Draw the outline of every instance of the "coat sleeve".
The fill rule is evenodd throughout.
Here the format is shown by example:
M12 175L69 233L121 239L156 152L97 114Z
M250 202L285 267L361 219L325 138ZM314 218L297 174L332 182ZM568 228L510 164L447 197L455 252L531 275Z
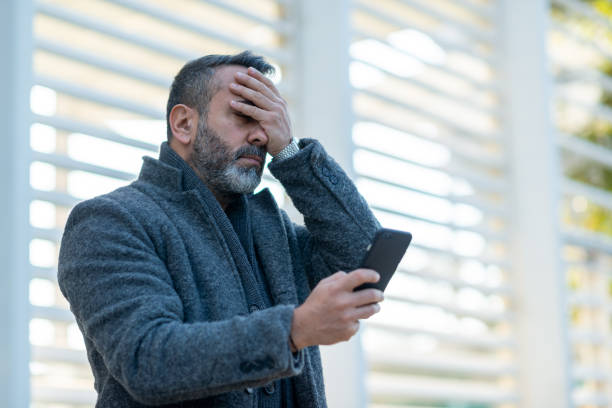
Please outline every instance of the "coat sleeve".
M62 292L67 299L86 340L101 357L107 370L137 402L155 405L201 398L247 387L258 387L278 378L299 374L304 366L303 352L294 358L287 344L293 313L293 306L280 305L248 315L215 322L184 322L183 307L164 262L159 258L149 237L138 220L115 200L102 197L78 205L70 215L62 241L58 271L58 280Z
M300 151L290 158L279 162L272 161L269 166L271 173L281 182L295 206L304 217L305 226L294 226L303 259L306 265L311 289L322 279L340 270L348 272L357 268L380 226L363 197L359 193L351 180L337 163L325 151L318 141L311 139L301 139L300 144Z

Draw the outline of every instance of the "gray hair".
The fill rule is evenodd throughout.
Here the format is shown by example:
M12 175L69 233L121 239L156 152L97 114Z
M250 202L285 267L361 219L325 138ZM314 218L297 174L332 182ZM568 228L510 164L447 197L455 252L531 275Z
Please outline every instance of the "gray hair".
M262 56L257 56L248 51L233 55L207 55L191 61L184 65L175 77L171 86L167 106L166 118L167 124L167 138L169 142L172 137L172 132L169 119L171 111L176 104L183 104L196 109L201 118L205 118L208 111L208 106L217 89L212 82L216 70L219 66L236 65L247 67L254 67L265 75L273 73L275 70L273 66L264 60Z

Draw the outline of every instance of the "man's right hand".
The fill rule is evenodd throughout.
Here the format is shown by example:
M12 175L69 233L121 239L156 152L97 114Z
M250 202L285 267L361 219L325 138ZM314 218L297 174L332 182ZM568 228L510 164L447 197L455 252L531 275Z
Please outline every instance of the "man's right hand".
M340 271L320 281L303 304L296 308L294 312L291 334L295 346L299 349L313 345L329 345L348 340L359 330L359 319L366 319L380 311L379 302L384 299L382 291L375 289L367 289L353 292L353 289L366 282L377 282L380 277L377 272L367 269L358 269L348 273Z

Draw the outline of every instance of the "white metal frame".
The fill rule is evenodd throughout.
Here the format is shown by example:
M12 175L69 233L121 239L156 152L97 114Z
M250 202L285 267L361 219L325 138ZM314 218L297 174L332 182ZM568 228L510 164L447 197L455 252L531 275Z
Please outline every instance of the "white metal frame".
M327 150L339 163L347 173L352 174L352 133L351 88L348 77L350 34L350 0L341 0L330 2L326 0L297 1L290 9L300 28L300 34L297 40L297 69L299 73L299 99L297 108L299 121L296 127L298 137L312 137L321 140ZM324 376L328 405L332 407L365 407L367 402L365 379L365 366L358 334L348 342L328 347L321 347L324 369Z
M519 389L522 407L570 407L570 364L568 352L568 334L564 280L560 260L561 238L558 221L560 192L558 143L551 121L550 111L552 78L548 67L547 36L549 24L549 2L545 0L504 0L500 18L504 32L505 70L502 80L505 85L507 141L511 147L513 185L510 194L513 205L513 274L517 298L516 338L518 343Z
M3 197L0 201L0 275L0 365L0 406L13 407L25 407L29 405L29 390L30 375L28 362L30 351L28 328L30 316L28 290L30 271L28 263L28 208L23 204L29 202L29 130L30 118L29 99L31 83L32 17L32 5L30 1L7 0L0 3L0 53L3 61L0 65L0 88L3 94L0 100L0 134L2 138L2 147L0 151L0 186Z

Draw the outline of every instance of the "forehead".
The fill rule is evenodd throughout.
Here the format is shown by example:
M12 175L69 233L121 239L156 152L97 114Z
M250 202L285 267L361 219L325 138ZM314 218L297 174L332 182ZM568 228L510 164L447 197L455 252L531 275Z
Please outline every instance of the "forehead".
M235 82L235 73L240 72L247 73L247 67L236 65L225 65L227 66L222 66L216 69L214 76L214 81L218 91L228 91L229 86L231 82Z
M223 66L216 69L212 82L214 93L209 103L208 108L209 113L207 121L212 124L224 117L229 113L234 111L230 109L229 101L238 97L229 91L229 87L230 83L235 82L235 72L247 72L247 68L243 66L233 65Z

